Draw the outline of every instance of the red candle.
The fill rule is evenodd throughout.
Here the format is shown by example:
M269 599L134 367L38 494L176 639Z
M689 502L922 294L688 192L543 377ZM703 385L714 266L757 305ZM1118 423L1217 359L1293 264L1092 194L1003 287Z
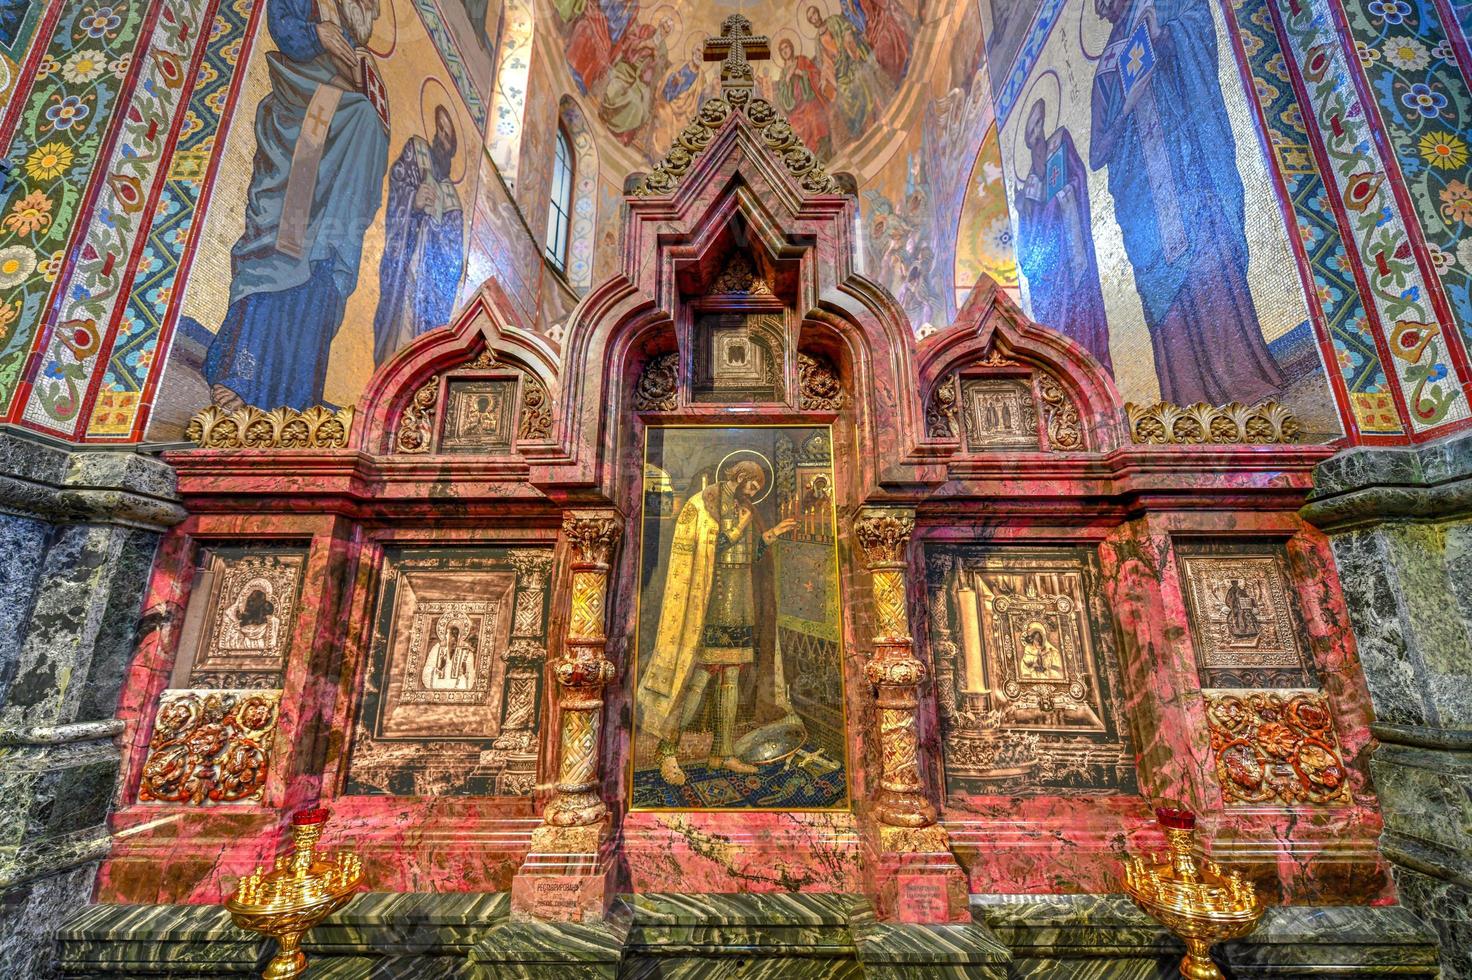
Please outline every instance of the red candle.
M297 826L304 826L323 823L328 819L328 809L321 807L311 807L297 811L292 817L292 825Z

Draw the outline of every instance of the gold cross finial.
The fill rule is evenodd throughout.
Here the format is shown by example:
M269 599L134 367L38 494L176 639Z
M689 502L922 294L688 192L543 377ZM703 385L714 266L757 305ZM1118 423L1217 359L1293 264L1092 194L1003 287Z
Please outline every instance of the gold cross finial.
M732 88L754 89L754 75L748 60L766 60L770 58L769 39L763 35L753 35L751 21L742 14L732 14L723 21L720 36L706 39L703 51L704 61L723 61L721 72L722 92Z

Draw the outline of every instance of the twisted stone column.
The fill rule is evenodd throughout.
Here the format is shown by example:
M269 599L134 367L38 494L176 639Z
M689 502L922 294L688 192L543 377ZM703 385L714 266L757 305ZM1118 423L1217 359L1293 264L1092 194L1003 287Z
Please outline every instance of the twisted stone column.
M621 534L621 523L611 511L573 511L564 518L563 531L571 547L571 606L563 655L553 669L558 682L561 729L556 797L548 804L543 818L548 825L559 827L590 827L604 822L609 809L599 795L598 748L600 739L604 688L614 675L615 667L605 656L605 616L607 581L611 556Z
M871 574L874 618L873 654L864 671L876 690L882 772L874 804L876 848L869 862L876 910L881 917L909 922L963 922L968 915L966 880L949 849L949 837L937 821L937 807L927 794L920 773L917 715L919 686L927 674L924 664L915 656L907 610L905 549L914 530L914 512L906 508L873 508L862 510L853 522L854 537Z

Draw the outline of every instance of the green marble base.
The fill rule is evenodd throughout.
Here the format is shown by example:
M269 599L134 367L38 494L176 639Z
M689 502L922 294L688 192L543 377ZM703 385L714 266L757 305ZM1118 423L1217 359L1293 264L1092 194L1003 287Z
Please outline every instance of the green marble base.
M973 896L971 924L933 927L879 923L865 898L847 895L645 895L621 897L599 923L552 924L513 917L507 894L365 895L313 931L305 944L313 980L420 980L544 980L818 980L938 978L1054 978L1127 980L1174 979L1181 945L1120 896ZM83 909L58 931L61 974L67 978L257 977L270 945L234 928L222 908L210 906L102 906ZM1437 977L1435 936L1404 908L1274 908L1251 939L1223 947L1218 958L1229 978Z

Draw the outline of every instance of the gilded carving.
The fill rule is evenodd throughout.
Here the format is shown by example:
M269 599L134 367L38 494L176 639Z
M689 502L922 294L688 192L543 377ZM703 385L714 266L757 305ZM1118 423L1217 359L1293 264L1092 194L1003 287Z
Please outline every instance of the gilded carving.
M300 411L284 407L268 411L250 407L230 411L211 405L194 416L186 427L186 437L204 449L341 449L346 447L353 416L352 406L336 410L316 406Z
M1235 402L1221 406L1212 406L1202 403L1182 407L1162 401L1148 407L1130 403L1125 406L1132 440L1139 444L1276 444L1296 442L1302 430L1298 419L1285 407L1272 399L1247 407Z
M800 407L806 411L838 411L844 406L846 397L838 374L827 360L821 356L798 352Z
M951 374L942 379L931 392L926 408L926 423L927 433L931 438L942 439L960 439L960 426L958 410L957 377Z
M1056 451L1079 451L1085 448L1081 430L1080 414L1073 400L1054 377L1043 371L1036 375L1039 395L1042 403L1049 448Z
M1227 805L1346 805L1352 802L1347 774L1333 727L1332 715L1323 693L1316 690L1222 690L1205 692L1206 706L1215 771Z
M207 806L262 803L269 766L281 692L277 690L191 690L169 689L161 694L139 788L139 801Z
M552 425L552 407L550 395L542 382L528 373L524 373L517 438L526 441L543 441L550 438Z
M564 516L563 531L570 543L575 562L607 567L613 549L621 538L622 524L612 512L596 511L570 511Z
M874 509L865 511L854 521L853 529L866 563L870 568L903 563L905 547L914 531L914 517L912 512L895 509Z
M439 380L436 376L419 388L401 414L395 439L395 446L398 452L410 454L426 453L430 451L433 429L433 418L439 392Z
M744 253L738 251L732 253L725 267L708 291L709 295L739 294L744 295L772 295L771 285L753 267L749 259Z
M674 411L677 405L678 352L668 352L651 357L645 364L636 383L634 398L635 411Z

